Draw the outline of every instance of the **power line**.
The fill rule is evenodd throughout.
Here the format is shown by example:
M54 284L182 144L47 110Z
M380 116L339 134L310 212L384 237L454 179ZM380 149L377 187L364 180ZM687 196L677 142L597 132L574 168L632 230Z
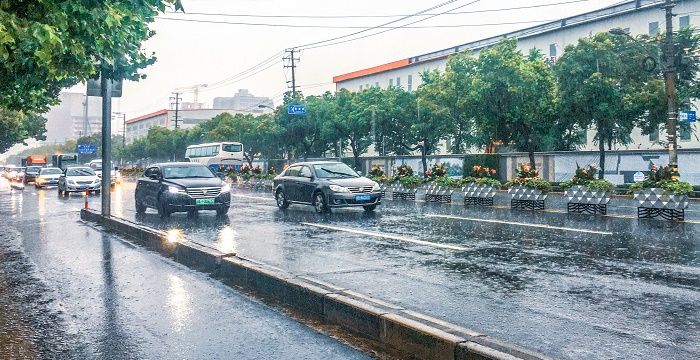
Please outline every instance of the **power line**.
M241 14L219 13L191 12L184 13L180 12L167 12L167 13L188 15L209 16L236 17L265 18L292 18L297 19L301 18L308 19L342 19L365 18L387 18L406 17L412 15L398 14L376 15L281 15L259 14ZM456 15L482 13L518 10L546 7L593 1L591 0L572 0L560 2L534 5L504 8L486 9L448 13L444 15ZM431 16L436 14L430 13L426 13L415 16Z
M284 52L280 51L247 69L240 72L236 74L210 84L208 88L216 87L220 85L229 81L234 80L249 73L258 69L266 65L270 62L278 58L278 57Z
M358 40L374 36L391 31L396 29L385 29L385 30L375 33L370 34L355 38L345 40L326 43L328 41L321 42L317 42L317 44L312 46L304 46L303 49L313 49L318 48L335 45ZM421 19L417 20L404 25L407 26L412 25L416 23L428 20L435 17L476 3L481 0L474 0L468 3L446 11Z
M222 82L218 85L214 87L211 86L201 91L209 91L217 89L228 86L237 82L239 82L249 78L262 72L282 62L281 58L280 60L274 62L252 73L250 73L243 77L239 77L234 79L230 79L225 82Z
M420 11L411 15L405 16L398 19L381 24L376 27L369 28L348 34L324 40L314 42L302 45L296 46L296 48L304 48L338 40L345 38L350 37L357 35L376 29L377 27L390 25L405 20L414 16L420 15L455 2L459 0L451 0L444 2L426 9Z
M311 25L289 24L260 23L236 22L209 20L183 19L159 17L159 19L166 20L187 22L204 23L232 25L249 26L277 27L290 28L311 28L334 29L415 29L450 28L472 27L485 26L493 26L536 23L558 21L558 19L526 20L522 21L487 23L458 24L448 25L435 25L413 26L356 26L334 25Z

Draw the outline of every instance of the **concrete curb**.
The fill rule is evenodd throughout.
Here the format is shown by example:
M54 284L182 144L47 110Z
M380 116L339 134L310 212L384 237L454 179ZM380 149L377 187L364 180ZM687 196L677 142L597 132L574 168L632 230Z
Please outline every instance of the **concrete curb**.
M381 344L418 359L475 360L532 360L549 359L543 355L500 341L491 337L429 316L306 276L298 276L275 267L231 254L225 254L215 249L182 238L174 239L175 235L152 229L117 217L103 217L95 210L83 209L80 216L83 220L99 224L107 230L120 234L161 254L194 269L210 274L227 284L243 288L275 303L294 309L303 315L317 319L328 324L339 325L352 332L376 341Z

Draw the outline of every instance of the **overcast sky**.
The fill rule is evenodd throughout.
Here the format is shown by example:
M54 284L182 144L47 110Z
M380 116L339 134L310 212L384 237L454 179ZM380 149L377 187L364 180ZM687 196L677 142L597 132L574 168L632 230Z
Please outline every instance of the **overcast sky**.
M213 84L247 69L285 49L354 32L362 29L312 28L295 28L189 22L160 19L151 26L158 33L143 45L146 50L155 52L158 59L157 63L143 71L148 77L140 82L125 84L124 97L114 102L114 110L124 112L131 118L168 107L170 93L176 88L206 83ZM426 28L398 29L352 42L308 50L301 53L297 71L297 82L306 95L316 94L333 89L332 76L381 64L534 25L539 21L553 20L621 2L610 0L593 0L574 2L570 0L480 0L459 0L429 12L433 15L453 9L458 12L570 2L560 5L536 8L437 16L411 26L460 25L475 25L452 28ZM165 14L161 17L197 20L276 24L369 27L398 19L377 17L349 18L307 18L295 16L409 15L449 0L364 0L342 1L314 0L182 0L187 14ZM205 89L200 94L200 100L210 104L215 96L232 96L238 88L248 88L254 95L272 97L277 105L291 74L274 61L260 68L270 67L254 76L214 88ZM191 13L251 14L256 15L284 15L292 17L241 17L196 15ZM187 91L183 96L185 101L191 101L192 93ZM393 25L404 25L406 21Z

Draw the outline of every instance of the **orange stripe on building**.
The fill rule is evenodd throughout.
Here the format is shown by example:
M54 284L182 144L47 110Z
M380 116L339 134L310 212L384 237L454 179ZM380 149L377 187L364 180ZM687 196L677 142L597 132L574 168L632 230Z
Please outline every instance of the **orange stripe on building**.
M151 113L135 118L127 120L126 123L128 124L136 122L156 116L165 114L167 118L168 109L163 109L158 111Z
M397 61L353 72L333 77L333 82L336 83L348 80L362 77L396 69L404 67L409 65L409 59L405 59Z

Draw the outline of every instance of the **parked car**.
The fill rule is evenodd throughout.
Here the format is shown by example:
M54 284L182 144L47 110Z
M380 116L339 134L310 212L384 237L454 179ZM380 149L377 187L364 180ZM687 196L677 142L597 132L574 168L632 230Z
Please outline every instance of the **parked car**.
M27 184L31 182L34 183L42 168L41 166L27 166L24 173L24 177L23 179L25 184Z
M231 187L217 176L213 171L204 164L183 162L177 163L165 163L152 165L146 169L143 176L138 179L135 192L135 205L137 213L144 213L148 207L156 209L161 217L166 217L175 212L186 212L193 214L200 210L215 210L218 215L223 215L228 212L230 205L230 193Z
M101 183L99 178L91 167L77 166L75 167L67 167L59 178L57 187L59 195L63 195L72 192L81 192L89 190L90 192L99 193L101 190Z
M22 170L20 167L13 165L7 165L5 167L3 175L7 180L12 181L18 181L19 178L20 180L20 174Z
M331 208L352 207L362 206L365 211L373 211L381 202L381 193L379 184L360 175L344 163L340 162L304 162L291 165L273 180L273 190L277 205L281 209L285 209L293 203L313 205L318 213L328 212Z
M37 189L49 186L57 186L60 177L62 176L63 172L60 168L52 167L46 168L41 168L39 174L35 178L34 184Z

